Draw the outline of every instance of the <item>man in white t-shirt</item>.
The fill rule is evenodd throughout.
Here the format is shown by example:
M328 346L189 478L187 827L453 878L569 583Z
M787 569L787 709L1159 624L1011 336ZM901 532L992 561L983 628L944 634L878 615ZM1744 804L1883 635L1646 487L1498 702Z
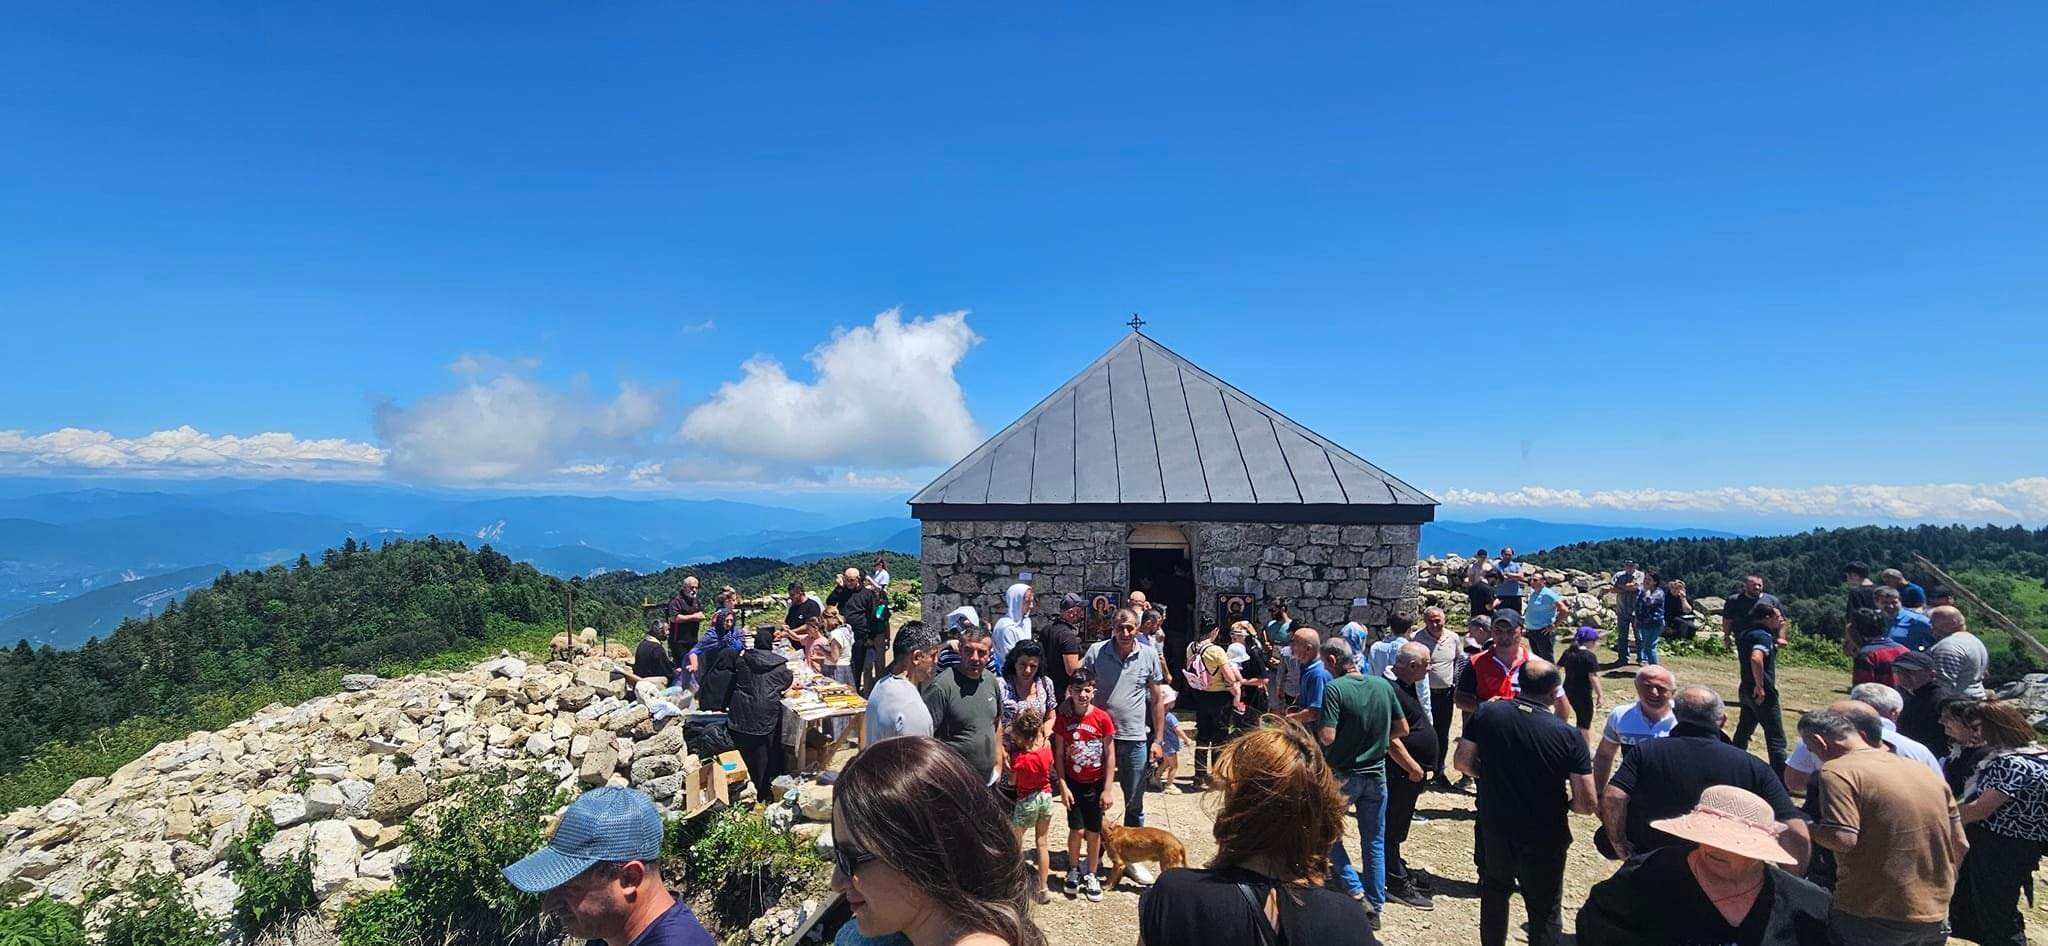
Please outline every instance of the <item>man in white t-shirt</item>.
M896 633L893 643L893 662L888 672L879 678L869 694L862 743L863 749L883 739L899 736L932 735L934 728L932 717L919 688L932 677L942 645L938 632L916 621L907 624Z
M1897 732L1895 721L1903 707L1903 700L1897 690L1885 684L1872 682L1856 685L1849 690L1849 699L1831 704L1828 709L1840 712L1873 713L1878 717L1883 729L1883 743L1893 754L1927 766L1938 776L1945 777L1941 761L1924 745ZM1806 744L1803 738L1787 759L1784 779L1788 789L1797 792L1804 792L1823 761Z
M1593 773L1597 795L1603 792L1617 759L1625 754L1630 747L1645 741L1666 736L1677 723L1672 704L1676 681L1669 670L1657 665L1640 668L1633 681L1638 700L1614 707L1608 714L1599 746L1594 755Z

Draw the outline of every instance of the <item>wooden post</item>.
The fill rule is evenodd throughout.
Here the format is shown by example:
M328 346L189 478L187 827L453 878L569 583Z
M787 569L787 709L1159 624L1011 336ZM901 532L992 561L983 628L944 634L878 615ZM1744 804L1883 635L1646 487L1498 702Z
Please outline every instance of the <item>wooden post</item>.
M1978 596L1918 553L1912 553L1912 557L1919 565L1932 574L1950 590L1979 608L1995 622L2016 636L2039 660L2048 661L2048 649L2029 632L1991 606Z

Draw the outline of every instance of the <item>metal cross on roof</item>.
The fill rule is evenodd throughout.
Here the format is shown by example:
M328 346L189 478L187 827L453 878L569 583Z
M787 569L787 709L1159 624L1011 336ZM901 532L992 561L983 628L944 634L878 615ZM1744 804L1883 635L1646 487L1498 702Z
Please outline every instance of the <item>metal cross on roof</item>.
M1126 324L1134 331L1141 329L1146 323L1138 314L1134 313L1130 321Z

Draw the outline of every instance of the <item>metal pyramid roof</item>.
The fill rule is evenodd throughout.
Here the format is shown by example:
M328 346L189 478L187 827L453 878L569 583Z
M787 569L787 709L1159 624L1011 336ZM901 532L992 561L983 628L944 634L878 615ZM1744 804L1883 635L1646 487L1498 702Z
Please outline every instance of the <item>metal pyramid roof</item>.
M1358 523L1417 523L1433 520L1435 501L1415 488L1291 420L1135 330L1072 379L937 478L910 500L914 516L927 520L994 519L1057 521L1190 519L1212 521Z

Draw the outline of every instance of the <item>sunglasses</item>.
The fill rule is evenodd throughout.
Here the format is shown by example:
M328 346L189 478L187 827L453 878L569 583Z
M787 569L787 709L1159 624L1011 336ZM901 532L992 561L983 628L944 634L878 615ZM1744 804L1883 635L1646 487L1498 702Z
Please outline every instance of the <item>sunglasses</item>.
M877 860L878 856L847 841L835 839L834 850L834 861L837 871L842 875L851 879L862 865Z

